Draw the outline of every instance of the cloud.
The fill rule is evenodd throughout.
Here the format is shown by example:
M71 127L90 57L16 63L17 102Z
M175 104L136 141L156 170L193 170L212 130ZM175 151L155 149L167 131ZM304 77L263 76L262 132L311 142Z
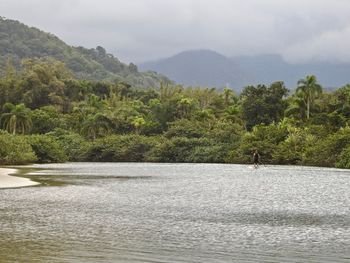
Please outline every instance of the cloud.
M250 55L266 53L275 53L282 54L287 60L295 62L308 60L312 59L350 61L347 50L350 20L348 13L350 9L350 1L346 0L331 1L327 0L218 0L214 1L192 0L49 0L0 0L1 15L13 19L19 20L29 25L38 27L46 31L56 34L69 44L90 47L100 45L123 60L138 62L168 56L187 49L196 49L203 48L212 49L229 56L236 55Z
M350 62L350 54L347 50L350 45L350 26L345 27L345 28L338 30L324 32L318 35L313 37L297 43L294 45L290 46L284 50L283 55L286 60L295 63L314 61L343 62Z

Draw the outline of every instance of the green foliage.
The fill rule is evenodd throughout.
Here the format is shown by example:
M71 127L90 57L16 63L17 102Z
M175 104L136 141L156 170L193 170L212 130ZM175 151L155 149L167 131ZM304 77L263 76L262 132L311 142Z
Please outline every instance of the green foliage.
M64 80L71 78L71 74L65 67L63 63L50 58L46 58L44 59L27 59L22 62L24 66L24 71L22 75L22 81L21 86L23 90L22 98L23 102L31 108L36 108L48 105L55 105L62 108L64 107L67 99L64 95L64 91L65 85Z
M6 64L1 62L6 60L6 58L11 57L14 65L17 69L21 69L21 60L25 58L40 58L51 57L66 64L67 67L74 73L75 77L82 79L97 80L124 81L134 86L143 87L153 87L160 86L160 82L171 82L167 78L154 72L140 73L134 64L127 65L121 62L111 54L108 54L104 48L99 46L95 49L88 49L81 47L73 47L66 44L54 35L46 33L35 28L27 26L17 21L6 19L0 17L0 34L1 38L0 43L0 75L5 74L6 68ZM37 98L31 94L28 94L29 98ZM34 82L36 78L31 78Z
M58 143L58 142L51 137L46 135L32 135L27 137L27 139L33 150L38 159L37 161L41 163L50 163L63 162L67 161L67 157L64 152L63 150Z
M87 160L86 156L89 145L89 143L80 135L76 133L59 128L58 128L47 134L49 136L53 138L58 143L60 147L64 152L68 159L68 161L82 161Z
M304 157L305 151L316 143L318 139L315 135L311 134L308 128L300 128L292 126L288 126L288 135L285 140L279 143L276 148L272 155L273 162L280 164L299 164L303 161Z
M13 134L1 131L0 137L3 147L0 151L0 163L50 162L73 161L147 161L170 162L218 162L251 163L252 151L256 149L260 151L262 163L285 164L300 164L326 166L349 167L349 154L350 132L348 127L350 120L350 89L348 85L333 92L324 93L304 87L308 83L300 82L300 87L292 96L285 98L287 91L282 82L276 82L268 86L261 85L247 87L238 98L229 88L222 91L206 88L186 88L180 85L172 85L164 83L158 88L144 89L123 81L116 82L81 80L75 79L60 61L49 59L26 60L22 71L17 71L8 59L6 65L6 75L0 79L0 103L1 127ZM102 46L93 51L80 48L85 60L90 56L109 67L117 74L118 70L125 70L124 66L118 67L118 63L103 59L108 55ZM102 73L97 69L88 69L89 65L79 65L80 57L75 57L72 66L90 70L91 74ZM135 65L129 65L127 69L138 75ZM32 133L24 138L19 133Z
M186 159L185 162L192 163L223 163L225 162L225 158L230 147L226 144L218 143L213 142L208 139L202 139L203 141L201 144L193 148L190 154Z
M303 99L304 103L306 106L306 116L308 120L310 117L310 112L314 103L315 99L322 93L322 89L321 85L318 84L317 79L314 75L309 75L304 79L300 79L298 82L298 86L296 90L296 93L301 95L302 100Z
M147 159L148 161L165 162L223 162L224 156L226 153L223 146L217 144L210 140L206 138L193 138L179 137L176 137L166 140L165 140L158 144L149 152Z
M226 120L222 120L220 121L216 121L209 131L207 129L205 136L206 137L218 143L229 144L232 146L237 144L241 138L244 132L244 130L241 124L240 123L230 122Z
M343 168L350 169L350 145L349 145L342 151L335 166L338 168Z
M24 134L28 132L31 128L32 124L31 119L31 113L30 109L26 108L24 104L23 103L16 105L11 104L13 103L5 103L3 107L3 109L4 113L2 114L0 119L0 123L2 127L3 128L9 132L14 134L19 133Z
M336 163L340 164L347 161L341 159L347 156L345 152L342 156L342 151L347 148L350 144L350 127L345 127L333 134L328 135L327 137L319 141L311 147L306 150L305 154L305 158L303 159L303 163L309 165L322 166L326 166L333 167Z
M135 117L132 122L131 124L133 125L136 133L139 134L141 129L147 124L143 117Z
M17 135L13 135L6 132L0 130L0 164L22 164L31 163L37 161L37 158L31 146L27 141L26 137Z
M313 119L312 117L311 123L317 125L321 125L326 128L331 132L335 132L336 131L340 128L346 126L347 120L345 116L341 113L334 112L330 113L321 112L323 113L314 114Z
M301 93L295 93L290 97L286 101L288 106L287 107L284 113L285 117L287 117L291 118L291 117L295 118L299 120L305 121L306 119L306 105Z
M83 134L89 138L94 140L98 137L107 134L111 125L110 121L106 116L101 113L95 113L97 114L87 116L83 123L82 124L82 130Z
M199 138L203 136L206 132L207 127L205 127L205 123L199 122L199 121L184 119L180 119L173 122L169 123L169 127L167 131L163 134L166 138L179 137L195 138Z
M252 154L254 150L258 150L261 156L263 163L273 163L274 159L272 158L273 154L276 150L279 143L285 140L288 135L288 130L284 125L278 124L271 124L269 125L260 125L254 126L253 130L244 134L241 139L237 148L232 150L229 154L226 160L229 162L240 163L251 163Z
M33 110L31 114L32 126L31 133L34 134L44 134L49 132L62 125L62 119L61 119L59 114L56 109L52 106L46 106L39 109L37 109Z
M335 91L334 94L336 98L336 100L334 104L333 105L333 110L335 110L339 113L340 113L348 119L350 118L350 84L347 84L347 85Z
M241 94L242 111L243 119L245 120L247 129L250 130L256 125L263 124L267 125L273 122L277 122L283 118L283 114L285 110L287 105L283 98L287 95L288 91L284 86L283 82L276 82L267 87L264 85L253 86L249 86L244 89Z
M142 135L112 135L97 140L90 144L89 149L88 147L86 158L90 161L120 162L136 162L145 161L145 157L148 151L155 145L157 138L141 136Z

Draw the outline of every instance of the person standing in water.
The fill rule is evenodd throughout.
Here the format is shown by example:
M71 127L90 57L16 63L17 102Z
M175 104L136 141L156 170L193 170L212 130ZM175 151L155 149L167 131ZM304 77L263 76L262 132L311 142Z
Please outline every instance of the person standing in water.
M260 162L260 156L258 152L258 150L255 150L253 153L253 160L254 168L258 168L258 166Z

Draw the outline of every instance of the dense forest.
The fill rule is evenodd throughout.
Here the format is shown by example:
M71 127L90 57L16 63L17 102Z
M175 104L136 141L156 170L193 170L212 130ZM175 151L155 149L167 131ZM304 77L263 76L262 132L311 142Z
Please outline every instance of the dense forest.
M94 81L77 79L62 62L52 59L35 59L22 61L23 69L18 72L9 58L6 64L6 73L0 80L0 126L0 163L7 164L38 162L88 161L208 162L227 163L250 163L252 150L259 149L264 164L295 164L350 168L350 84L331 92L325 92L315 76L306 76L296 83L297 88L292 92L286 89L283 82L275 82L268 85L246 86L239 95L227 88L219 91L214 88L184 87L167 83L155 88L139 88L122 81L118 82Z
M97 80L107 80L113 82L119 82L123 81L137 87L159 87L160 82L170 82L166 77L151 71L141 73L135 64L131 63L127 65L121 62L111 54L107 53L103 47L99 46L97 48L89 49L82 47L73 47L68 45L53 34L46 33L36 28L29 27L17 21L6 19L0 17L0 75L5 74L7 58L11 58L14 66L18 69L22 68L21 60L28 58L44 58L51 57L62 62L73 72L74 76L80 79Z

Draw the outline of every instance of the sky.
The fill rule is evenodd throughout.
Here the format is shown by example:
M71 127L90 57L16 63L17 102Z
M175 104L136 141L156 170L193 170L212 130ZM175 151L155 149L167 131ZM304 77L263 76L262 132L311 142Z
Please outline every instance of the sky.
M20 21L28 25L56 35L69 45L93 48L99 45L123 61L138 63L170 56L185 50L200 49L211 49L228 56L271 54L280 54L289 63L304 63L312 61L350 62L350 0L97 0L0 0L0 16Z

